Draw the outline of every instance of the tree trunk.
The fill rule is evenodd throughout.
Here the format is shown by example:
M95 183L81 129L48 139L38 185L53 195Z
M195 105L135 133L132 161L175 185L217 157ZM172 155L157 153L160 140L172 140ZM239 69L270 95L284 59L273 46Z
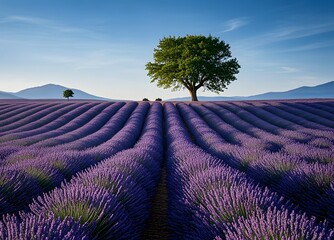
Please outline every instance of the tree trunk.
M189 90L192 100L193 101L198 101L197 94L197 89L193 88L194 89Z

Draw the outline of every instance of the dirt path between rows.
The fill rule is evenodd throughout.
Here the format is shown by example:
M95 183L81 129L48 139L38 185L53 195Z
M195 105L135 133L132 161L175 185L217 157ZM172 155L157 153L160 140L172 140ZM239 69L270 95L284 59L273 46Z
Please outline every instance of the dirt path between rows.
M165 240L170 239L170 235L167 222L168 214L168 197L166 181L166 167L163 165L161 178L159 183L157 187L157 191L152 203L151 215L147 222L146 228L142 237L143 240Z

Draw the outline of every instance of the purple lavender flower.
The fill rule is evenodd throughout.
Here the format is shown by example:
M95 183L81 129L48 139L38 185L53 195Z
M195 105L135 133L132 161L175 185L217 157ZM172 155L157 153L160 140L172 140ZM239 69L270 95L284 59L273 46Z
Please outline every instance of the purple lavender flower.
M82 184L86 186L96 186L104 188L114 196L116 197L119 202L124 208L125 210L133 220L134 225L142 227L143 221L148 214L148 210L149 211L147 202L149 201L146 191L135 181L131 175L126 175L122 173L116 169L111 167L109 168L104 166L102 167L92 168L91 170L77 175L74 179L71 180L71 184Z
M333 239L334 235L334 231L326 229L326 224L317 224L314 218L310 219L303 215L293 212L292 213L287 210L283 211L274 208L270 208L266 211L260 212L247 218L240 217L237 222L231 224L227 224L226 239L236 240L253 239L286 239L284 240L293 239L304 239L308 240L315 239Z
M34 214L47 216L51 215L65 219L66 217L70 217L78 221L82 224L87 223L88 227L96 226L93 232L93 236L98 236L103 239L127 239L128 235L133 225L124 209L119 203L118 199L107 191L106 189L95 186L88 186L80 184L72 184L65 187L56 189L49 193L35 199L30 206L30 208Z
M0 210L0 214L14 212L22 209L30 202L32 197L43 191L36 180L32 177L25 174L24 173L14 169L0 168L0 203L1 207Z
M30 214L25 216L22 220L15 216L5 216L1 222L0 220L0 239L17 240L36 239L43 240L41 239L57 240L61 239L68 240L81 240L90 239L89 237L90 231L85 224L81 225L76 221L69 217L65 217L64 219L56 218L51 215L47 217L40 215L38 216Z

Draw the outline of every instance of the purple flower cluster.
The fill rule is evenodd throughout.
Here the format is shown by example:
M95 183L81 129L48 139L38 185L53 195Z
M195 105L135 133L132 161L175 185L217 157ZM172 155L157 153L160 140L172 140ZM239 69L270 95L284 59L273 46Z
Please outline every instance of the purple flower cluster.
M251 104L250 111L253 112L257 112L257 116L258 116L267 121L271 122L275 121L277 126L284 128L287 128L291 130L297 130L303 133L309 134L315 136L317 133L323 136L330 137L331 128L329 128L323 125L319 124L315 122L309 121L306 119L290 112L285 111L279 107L279 102L271 101L273 102L267 102L259 104L260 103L255 103Z
M96 138L99 142L93 147L86 151L91 154L101 156L107 157L115 153L124 149L132 147L136 142L140 135L142 131L142 127L145 121L146 116L150 107L149 103L140 103L134 110L130 112L130 109L127 108L122 115L113 117L111 121L104 126L102 131L98 131L94 136L90 135L87 140L93 143ZM101 142L101 141L105 136L105 141ZM125 113L127 117L123 115Z
M236 102L174 103L71 101L0 101L0 239L141 239L150 214L152 201L155 196L163 164L167 171L168 205L168 225L174 239L334 239L334 100L292 100L288 101L244 101Z
M211 113L215 114L219 117L217 120L218 122L225 121L232 127L233 127L237 130L230 133L232 135L243 133L243 138L247 138L247 135L254 138L265 140L270 144L277 147L274 149L270 149L271 151L278 150L283 146L291 141L290 139L283 136L278 135L277 127L263 120L249 114L247 114L248 118L247 118L250 122L245 121L243 118L225 108L223 108L218 105L214 103L206 103L204 107L199 106L199 108L206 108L211 111ZM216 124L214 123L211 124L205 119L211 127L215 129ZM245 144L248 142L244 139L243 142ZM260 128L256 127L259 126Z
M20 226L27 222L32 222L36 216L42 216L46 219L69 219L73 219L74 223L68 224L68 228L77 230L74 225L80 222L79 230L84 229L83 233L88 234L89 238L110 239L138 239L143 231L145 222L149 215L150 201L155 192L155 188L160 178L160 171L163 158L162 119L162 105L158 103L153 104L143 103L136 108L128 119L122 130L114 135L115 144L108 140L103 148L96 147L95 151L101 151L106 148L114 149L114 155L104 160L100 163L84 171L79 172L71 181L62 184L60 188L55 189L38 197L29 205L29 209L33 214L25 216L20 219L13 220L9 218L5 218L0 226L0 230L13 235L21 234L21 228L9 228L5 226L14 225ZM57 229L65 230L60 221ZM85 151L92 155L94 148ZM128 147L128 150L120 151ZM44 234L52 234L47 232Z
M96 160L90 155L84 152L73 151L51 152L44 154L40 149L36 149L36 151L23 151L17 154L12 154L9 159L5 160L7 165L0 167L1 176L0 187L0 195L2 195L0 202L5 202L9 207L0 209L0 214L12 212L22 209L30 202L32 198L59 185L63 180L70 177L74 174L96 163ZM32 154L41 151L37 156Z
M68 184L58 188L57 188L48 194L43 194L43 196L33 200L35 201L30 206L30 210L36 215L49 216L49 215L58 217L62 219L66 217L70 217L82 224L88 223L88 228L95 230L93 234L97 235L101 238L113 234L115 239L127 239L121 237L125 234L132 228L128 217L125 211L120 204L117 198L111 194L105 189L100 187L81 184Z
M115 134L111 134L109 139L105 142L93 148L90 148L84 151L72 150L67 150L61 147L49 148L46 154L42 148L30 147L9 155L2 160L3 167L1 169L4 176L8 175L11 177L4 177L0 184L6 187L0 188L1 199L0 200L6 207L1 208L0 213L9 213L25 208L28 203L31 202L32 198L59 185L64 179L68 179L76 173L122 150L133 147L140 136L142 132L141 124L143 125L149 107L149 103L143 103L139 105L136 103L132 103L119 110L120 115L115 114L111 119L103 128L109 127L111 131L116 132ZM17 185L12 183L18 181ZM12 172L16 173L11 176ZM130 117L127 116L132 113ZM123 122L126 122L124 126Z
M297 239L333 239L334 231L328 229L326 224L316 222L314 218L309 218L302 214L295 205L287 201L269 189L259 186L247 175L229 167L222 161L230 163L227 156L221 160L214 157L193 144L178 113L177 109L174 105L166 103L164 107L165 113L166 137L168 139L167 150L168 183L170 198L170 223L175 239ZM211 139L214 137L218 138L218 135L211 131L187 105L179 103L178 108L193 137L199 145L209 151L212 147L226 144L223 139ZM289 171L293 166L282 162L282 171Z
M88 129L89 133L86 132L82 132L79 134L80 138L74 141L69 142L69 143L58 146L59 148L64 149L72 149L81 150L97 146L102 143L112 138L112 136L118 132L122 128L134 109L136 108L138 104L134 102L125 104L120 110L117 103L112 105L113 109L109 109L107 112L109 115L111 111L114 113L103 126L99 127L92 123L91 122L84 126ZM104 115L99 115L100 118ZM101 124L99 120L97 122ZM91 131L95 129L92 133Z
M10 103L11 107L8 107L6 112L2 114L0 120L1 126L0 131L1 129L1 135L2 135L6 134L2 131L6 131L11 129L13 129L9 127L10 124L14 124L18 122L18 120L21 124L28 123L30 122L25 120L25 119L33 114L46 109L47 108L53 106L55 106L55 104L49 104L37 103L39 104L34 103L32 104L28 104L25 106L19 106L16 104L11 104Z
M60 135L51 138L47 138L33 145L39 147L51 147L59 145L66 146L65 144L75 141L93 134L104 126L108 121L120 108L124 106L124 103L120 102L119 103L115 103L111 105L103 106L102 112L99 108L97 112L88 112L86 116L86 114L75 119L75 121L71 121L70 124L75 126L75 130L63 132L60 129ZM54 131L58 132L58 128Z
M4 134L19 131L30 130L33 128L39 127L55 119L65 113L67 108L74 109L74 104L65 107L60 104L43 104L38 110L34 109L35 111L29 115L25 111L22 117L18 119L16 118L19 116L15 116L14 119L10 118L3 121L0 130Z
M81 225L76 221L72 218L66 217L64 219L52 217L51 215L47 217L43 216L38 216L29 214L23 217L23 221L19 220L17 216L5 216L3 222L0 221L0 239L15 240L19 240L36 239L40 240L44 239L53 240L58 240L62 239L67 240L89 240L89 231L85 224Z
M292 139L286 144L281 144L280 151L270 151L270 148L262 147L267 144L260 144L254 148L253 138L249 137L244 139L244 142L251 141L251 145L243 143L242 146L230 143L219 134L219 127L215 126L211 121L200 117L197 112L208 115L213 114L205 110L205 106L193 105L187 105L183 103L178 103L177 107L183 119L197 144L210 153L216 156L229 165L245 172L261 183L272 188L302 207L304 211L321 219L327 219L333 227L332 217L326 212L325 208L334 209L334 204L330 204L320 205L324 200L329 198L328 193L330 185L334 178L334 174L332 162L334 161L333 157L332 140L326 137L327 129L322 139L326 139L330 147L324 148L320 148L313 145L296 142ZM239 112L243 118L248 119L250 124L250 119L255 120L255 116L247 114L243 107ZM307 136L311 139L318 139L318 135L322 130L317 129L312 136ZM260 108L253 111L264 113ZM225 102L222 106L226 106L231 105ZM275 132L279 133L279 129L277 126ZM291 129L296 126L291 123ZM302 129L302 125L295 128ZM247 104L245 103L239 103L237 105ZM232 109L235 105L229 106ZM311 135L311 131L306 134ZM294 132L299 133L295 129Z
M90 109L97 105L91 102L90 104L86 104L75 106L71 105L67 107L62 108L59 117L57 113L57 115L52 117L57 119L52 120L48 123L42 126L37 128L33 128L30 130L15 130L15 133L8 133L7 131L7 135L10 134L13 139L15 138L17 140L9 142L12 145L25 145L23 146L31 145L37 142L51 137L58 136L53 133L62 133L67 132L71 129L64 129L64 125L68 125L73 126L73 124L69 124L71 121L77 118L82 114L86 115L86 112ZM6 135L1 138L6 139ZM24 126L27 128L27 125Z
M282 240L295 239L305 239L309 240L316 239L333 239L334 235L334 232L329 233L324 230L324 225L320 224L317 224L315 220L307 218L306 215L296 214L287 210L277 210L276 208L272 208L265 212L260 212L259 214L253 215L248 218L239 218L237 222L231 224L227 227L226 236L225 234L226 239L234 240L255 239L278 239Z
M328 119L333 119L333 115L332 114L324 113L320 110L311 108L307 106L301 106L297 103L292 103L294 104L288 103L278 103L277 106L279 108L286 112L290 113L300 118L307 120L308 124L314 123L314 125L309 125L313 127L314 129L316 125L320 129L324 127L333 128L334 126L334 122ZM326 114L326 117L322 116Z

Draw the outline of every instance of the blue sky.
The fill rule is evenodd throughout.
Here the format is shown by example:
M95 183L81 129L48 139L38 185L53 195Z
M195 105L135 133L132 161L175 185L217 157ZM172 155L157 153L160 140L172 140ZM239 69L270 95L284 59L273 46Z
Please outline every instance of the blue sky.
M213 0L194 1L186 0L138 1L122 0L117 1L87 0L0 0L0 91L17 91L29 87L52 83L80 89L96 95L110 98L139 100L145 97L152 99L159 97L164 99L189 95L187 91L174 92L156 87L155 83L151 83L145 68L146 63L153 60L153 50L164 36L183 36L189 34L217 36L231 46L232 55L237 58L241 66L240 72L237 77L221 95L228 96L246 96L271 91L283 91L305 85L312 86L334 80L334 1L326 0L319 1L313 0L283 0L277 1L271 0L235 1ZM216 96L216 94L200 91L197 95Z

